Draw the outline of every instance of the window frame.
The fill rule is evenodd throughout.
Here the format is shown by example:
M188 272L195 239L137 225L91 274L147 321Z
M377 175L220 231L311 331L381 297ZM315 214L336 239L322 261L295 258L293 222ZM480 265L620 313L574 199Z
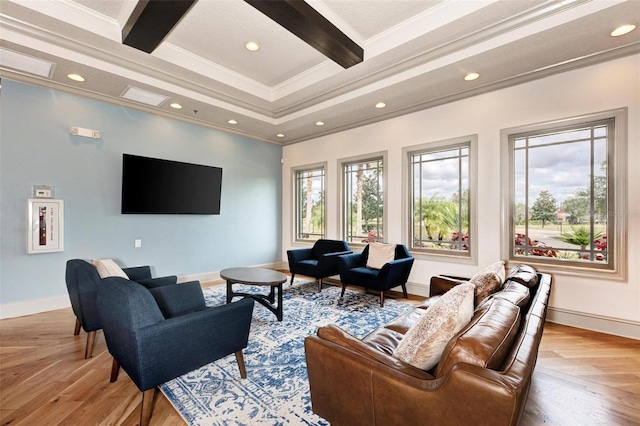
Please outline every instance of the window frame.
M478 134L472 134L448 139L409 146L403 148L402 187L402 229L404 229L404 243L414 256L425 259L441 261L445 259L452 262L477 265L478 241L477 210L477 194L478 172L477 160L478 156ZM448 250L413 248L413 242L413 191L413 174L411 164L411 157L418 153L425 152L442 151L459 148L465 144L469 150L468 160L469 222L469 252L460 252Z
M502 220L501 238L502 258L514 263L527 263L539 269L559 274L588 277L602 277L612 280L627 280L627 212L627 107L613 110L521 126L501 130L501 160L502 164L501 185ZM512 138L516 135L520 136L535 133L550 133L592 124L613 119L613 130L607 150L607 192L608 206L607 233L613 236L613 241L609 248L610 264L604 265L595 263L569 262L542 257L514 255L514 205L515 183L514 148Z
M345 172L346 166L351 164L369 161L377 161L382 160L383 186L383 205L382 226L383 240L380 242L386 242L388 237L388 174L387 170L388 162L388 156L387 151L382 151L346 158L338 159L340 198L338 215L339 219L339 226L338 235L352 247L364 247L369 243L363 242L349 242L346 235L347 217L346 185Z
M292 200L293 220L291 221L292 225L292 241L296 243L313 243L319 239L327 237L327 162L321 162L307 165L299 166L291 168L292 184ZM301 204L298 199L298 175L303 172L314 171L316 170L323 170L323 184L324 198L323 221L323 226L324 234L318 238L312 239L305 239L299 238L300 233L298 231L300 216L298 215L302 212L299 211Z

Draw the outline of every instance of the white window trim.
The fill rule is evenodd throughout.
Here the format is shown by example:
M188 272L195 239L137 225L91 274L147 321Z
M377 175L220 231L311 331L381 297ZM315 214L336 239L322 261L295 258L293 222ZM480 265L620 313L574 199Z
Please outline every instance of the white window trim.
M627 224L628 220L627 189L628 185L627 162L627 144L628 108L611 110L551 121L520 126L501 130L501 208L502 212L501 237L501 257L511 263L526 263L546 272L562 275L576 276L621 281L627 281L628 271ZM615 204L613 213L615 217L614 226L614 258L612 263L613 269L597 269L589 265L579 266L554 264L531 257L524 259L513 259L511 251L512 227L512 219L511 210L514 190L512 178L513 174L513 150L509 142L509 135L551 129L555 127L576 125L611 118L615 119L614 146L614 159L609 163L614 165L614 196Z
M338 180L340 200L338 204L338 227L336 235L345 241L347 241L345 233L345 220L344 215L346 207L345 200L345 191L344 186L345 184L344 169L345 164L377 159L382 157L383 165L383 228L384 242L387 242L389 229L388 222L388 193L389 189L388 180L388 151L381 151L372 153L345 158L337 159L339 179ZM348 242L349 246L354 247L364 247L368 243L356 242Z
M316 240L305 240L297 238L297 233L298 209L296 185L297 185L297 173L303 171L322 169L324 169L324 177L325 181L324 186L324 195L325 199L324 210L324 238L327 238L327 205L328 191L327 178L328 162L320 162L311 164L293 167L291 169L291 204L292 208L291 233L291 243L295 245L313 245Z
M414 257L426 260L445 261L456 263L477 265L478 241L477 211L478 157L478 134L455 138L404 147L402 153L403 162L402 169L402 216L403 242L410 251ZM469 142L469 208L470 212L469 223L470 230L469 234L471 242L469 248L469 255L464 255L449 253L445 250L441 252L427 252L411 250L411 241L413 237L412 228L413 221L409 204L412 198L410 193L411 183L410 163L412 154L416 152L450 147Z

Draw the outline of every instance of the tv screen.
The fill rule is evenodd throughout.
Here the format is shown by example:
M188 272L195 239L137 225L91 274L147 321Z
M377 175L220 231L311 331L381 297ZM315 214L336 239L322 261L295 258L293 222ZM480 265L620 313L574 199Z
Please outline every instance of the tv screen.
M222 168L146 157L127 154L123 154L122 191L121 214L220 214L220 209L222 174Z

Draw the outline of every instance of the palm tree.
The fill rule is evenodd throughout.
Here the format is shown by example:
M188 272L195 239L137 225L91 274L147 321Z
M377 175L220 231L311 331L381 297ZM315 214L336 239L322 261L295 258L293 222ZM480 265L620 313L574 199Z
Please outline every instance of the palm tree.
M576 229L572 226L572 231L569 233L565 233L561 234L561 238L563 242L579 246L580 246L583 251L586 247L586 246L590 245L592 241L601 237L603 232L597 232L592 238L590 231L586 227L582 226L582 227Z

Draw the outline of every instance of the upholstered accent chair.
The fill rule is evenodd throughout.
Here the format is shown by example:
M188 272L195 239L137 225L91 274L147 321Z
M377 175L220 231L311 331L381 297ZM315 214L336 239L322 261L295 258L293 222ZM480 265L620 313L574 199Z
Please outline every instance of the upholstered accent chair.
M402 287L404 298L408 297L406 285L414 260L414 259L403 244L396 244L391 259L383 264L372 267L368 262L370 257L370 248L371 244L368 244L361 253L354 253L341 256L338 259L338 266L340 277L342 284L341 298L343 297L347 285L354 285L379 292L380 307L384 307L384 292L398 286Z
M96 335L96 331L101 329L96 307L96 298L98 288L101 278L96 268L90 263L81 259L72 259L67 262L65 279L73 311L76 317L74 335L79 335L81 327L87 334L87 340L85 350L85 359L92 356ZM124 273L132 280L139 282L148 287L157 287L176 284L177 280L176 276L152 278L149 265L129 268L123 268Z
M296 273L308 276L314 277L318 283L318 291L322 291L322 279L339 273L337 263L338 257L342 255L352 253L347 242L339 240L318 239L311 248L296 249L288 250L287 254L292 285Z
M140 425L149 425L156 386L231 354L235 354L241 377L247 377L242 351L247 345L254 303L250 298L215 307L206 307L199 282L195 281L171 286L148 289L138 283L119 277L103 278L98 290L97 307L108 349L113 358L110 382L115 382L122 367L142 393L141 416Z

